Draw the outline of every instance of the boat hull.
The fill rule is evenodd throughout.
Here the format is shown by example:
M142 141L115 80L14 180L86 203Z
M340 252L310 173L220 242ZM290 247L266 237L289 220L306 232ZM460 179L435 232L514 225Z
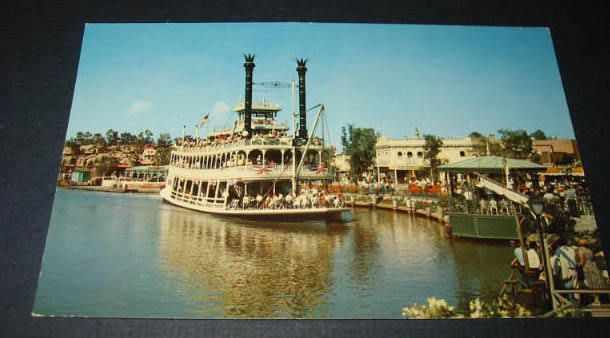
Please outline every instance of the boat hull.
M287 220L316 219L336 219L341 218L342 214L346 212L350 212L351 208L342 207L340 208L322 208L300 209L230 209L215 207L207 207L171 198L164 188L160 194L164 201L173 205L188 209L226 217L233 217L247 219Z
M452 212L448 214L451 227L452 236L459 237L481 239L506 240L518 240L517 229L517 223L514 216L496 215L484 215Z

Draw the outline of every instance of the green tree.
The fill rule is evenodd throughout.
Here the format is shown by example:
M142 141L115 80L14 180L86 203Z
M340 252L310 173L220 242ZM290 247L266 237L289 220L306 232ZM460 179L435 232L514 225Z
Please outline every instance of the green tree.
M505 129L501 129L498 131L501 136L501 138L503 149L503 156L521 159L529 158L532 152L532 142L531 138L525 130L520 129L516 130Z
M153 132L148 129L147 129L143 132L139 133L138 138L144 145L150 145L154 143L153 136Z
M166 133L161 133L157 140L157 146L158 146L155 158L156 165L165 165L169 164L171 149L172 140L170 134Z
M75 138L74 137L74 142L79 145L84 145L84 139L85 141L84 134L84 133L79 131L78 133L77 131Z
M469 134L469 137L478 139L482 139L485 137L482 134L476 131L474 131Z
M432 179L436 181L437 173L437 167L441 164L441 160L438 157L442 147L443 143L441 138L437 136L433 135L424 135L425 142L424 149L424 159L428 161L430 166Z
M113 130L114 129L109 129L106 133L106 141L107 145L112 146L117 145L119 141L119 136L118 132Z
M101 133L95 133L92 138L94 144L101 146L105 146L106 145L106 141L104 137Z
M96 176L108 176L112 174L112 171L116 170L118 163L118 162L115 158L111 157L104 157L98 162L96 166L95 171Z
M546 134L542 131L542 130L538 129L537 130L531 133L530 136L532 138L535 140L546 140L547 138Z
M341 140L344 154L350 156L350 174L358 178L372 166L375 158L375 145L377 140L377 136L373 128L358 128L350 124L345 127L343 127Z
M92 144L94 143L93 136L90 132L85 132L83 135L83 144L88 145Z
M162 147L167 147L171 146L172 142L172 139L169 133L161 133L158 138L157 141L157 146Z
M135 136L128 132L122 132L120 135L119 139L119 143L122 145L126 145L134 143L137 138Z

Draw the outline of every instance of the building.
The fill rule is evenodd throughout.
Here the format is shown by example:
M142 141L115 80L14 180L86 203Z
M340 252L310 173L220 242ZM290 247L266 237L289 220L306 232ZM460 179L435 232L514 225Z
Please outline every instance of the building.
M154 165L156 162L157 146L151 145L146 145L141 155L140 154L139 162L143 165Z
M71 175L71 183L75 184L79 184L88 182L91 178L91 173L88 171L78 170L74 170Z
M541 156L541 164L547 166L559 165L581 160L579 151L575 140L571 139L550 139L546 140L532 140L532 147L533 151Z
M379 175L383 177L383 175L389 176L399 183L405 183L411 176L418 176L428 173L429 165L428 161L424 159L424 153L425 139L420 137L417 131L415 137L395 139L383 136L378 138L376 146L376 154L375 165ZM469 137L464 138L446 138L442 140L443 145L438 156L442 164L451 163L474 157L476 157L473 140Z

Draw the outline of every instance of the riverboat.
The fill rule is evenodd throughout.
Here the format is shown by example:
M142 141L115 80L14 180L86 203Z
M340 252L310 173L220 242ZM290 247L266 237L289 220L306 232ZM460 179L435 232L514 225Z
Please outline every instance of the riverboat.
M279 104L267 102L252 102L254 55L245 55L244 67L246 71L244 102L238 103L234 109L238 117L232 126L213 130L203 138L196 137L188 142L184 137L180 143L174 145L171 153L166 185L159 193L166 202L189 209L218 215L248 218L317 218L338 217L352 209L343 206L342 197L325 189L334 177L333 169L330 165L334 150L323 138L315 136L325 106L319 105L307 110L305 101L306 93L305 85L306 59L297 60L299 103L298 130L293 112L292 135L287 124L278 122L278 113L283 109ZM307 111L318 109L311 133L307 131Z

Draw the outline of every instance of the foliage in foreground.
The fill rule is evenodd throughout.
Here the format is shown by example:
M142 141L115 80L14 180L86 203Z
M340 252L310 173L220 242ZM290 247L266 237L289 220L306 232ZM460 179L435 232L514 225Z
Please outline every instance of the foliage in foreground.
M465 313L457 312L453 306L449 306L445 300L432 297L427 299L427 305L420 305L414 304L413 306L403 308L403 317L410 319L434 319L457 318L513 318L532 317L533 313L521 305L512 301L508 295L504 295L497 298L491 302L487 302L477 297L469 303L469 312Z

